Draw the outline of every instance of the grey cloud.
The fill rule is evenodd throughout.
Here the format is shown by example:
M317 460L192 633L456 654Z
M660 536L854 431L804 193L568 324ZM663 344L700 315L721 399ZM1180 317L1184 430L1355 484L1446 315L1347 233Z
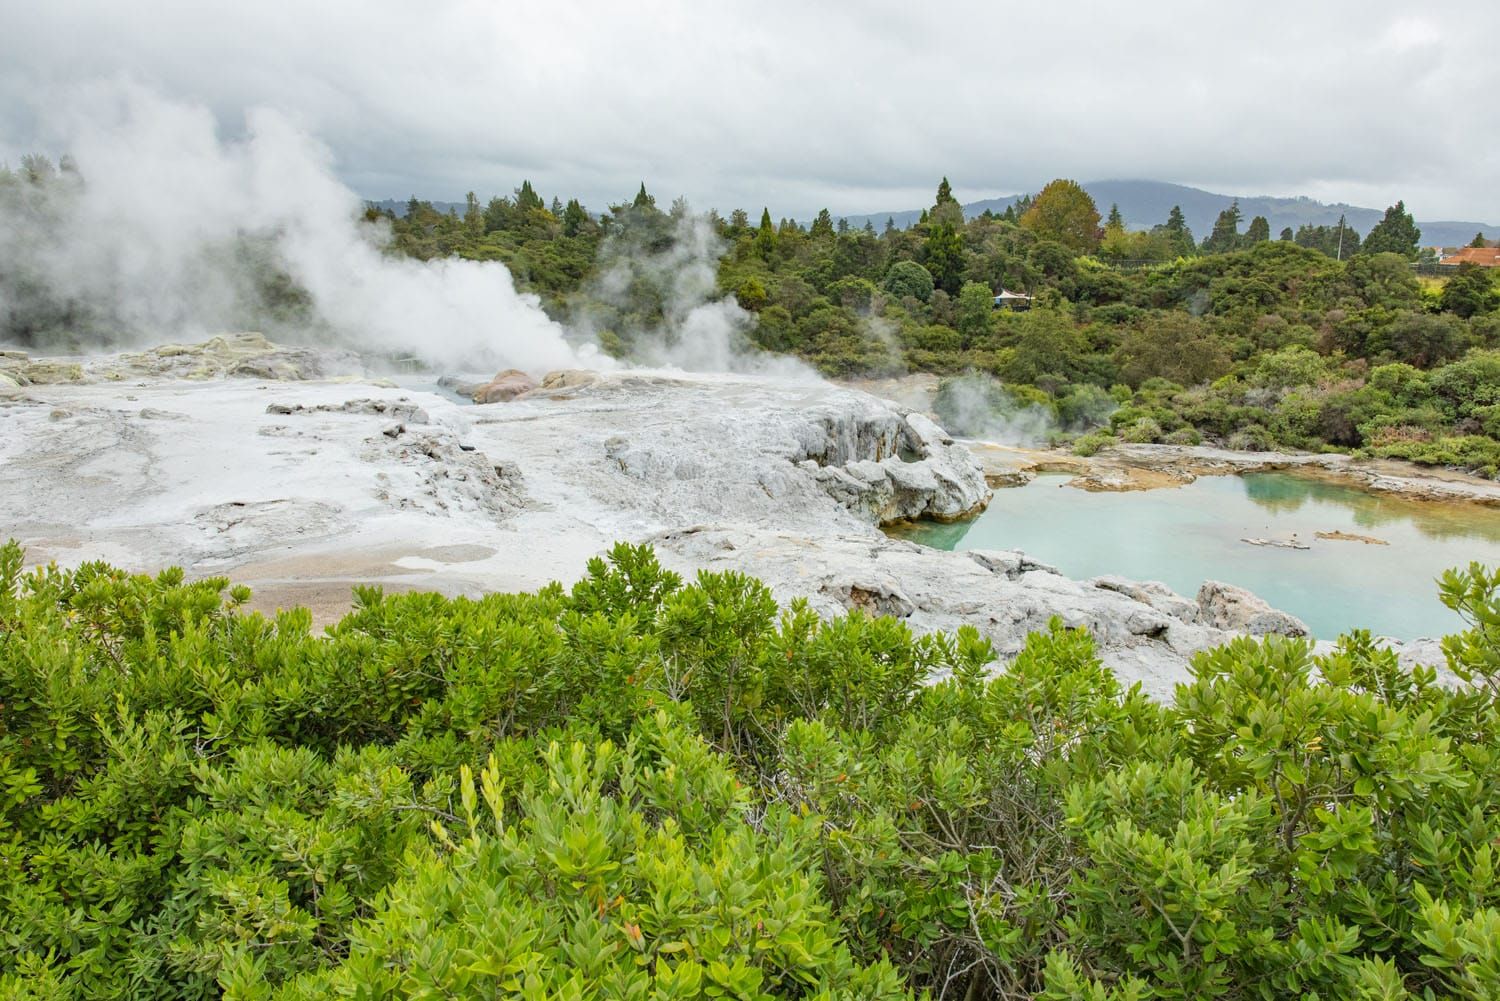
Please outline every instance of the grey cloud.
M690 3L504 5L444 0L419 5L388 0L211 5L145 0L127 6L94 0L46 5L0 0L0 154L12 157L57 137L47 117L57 94L80 81L125 74L212 109L226 133L243 128L245 108L277 107L331 147L343 179L370 197L504 192L528 176L545 194L578 195L596 209L628 197L642 178L663 199L684 193L693 204L806 216L824 204L841 214L923 205L944 173L964 199L1035 188L1051 177L1152 177L1247 193L1305 193L1381 206L1401 196L1420 217L1500 218L1499 69L1490 50L1500 31L1500 7L1491 0L1461 0L1422 8L1386 0L1215 5L1176 0L1145 3Z

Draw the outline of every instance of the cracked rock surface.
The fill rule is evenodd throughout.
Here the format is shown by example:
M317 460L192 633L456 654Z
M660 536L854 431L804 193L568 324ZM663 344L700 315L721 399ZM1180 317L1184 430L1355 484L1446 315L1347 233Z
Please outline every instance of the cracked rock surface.
M931 421L853 389L741 377L630 373L567 373L510 402L472 407L431 392L365 383L230 378L32 385L0 389L0 525L28 546L29 561L103 559L143 572L178 563L195 575L227 574L254 587L259 608L305 603L325 623L343 612L356 582L463 594L530 589L583 574L587 560L619 540L654 543L663 562L679 571L734 570L758 576L785 602L802 597L826 615L853 609L899 617L921 632L974 625L1008 658L1052 618L1093 630L1102 658L1126 679L1166 696L1195 652L1267 621L1259 607L1245 621L1155 584L1107 577L1081 582L1012 550L943 553L884 536L879 524L912 517L955 518L982 508L990 496L979 463Z

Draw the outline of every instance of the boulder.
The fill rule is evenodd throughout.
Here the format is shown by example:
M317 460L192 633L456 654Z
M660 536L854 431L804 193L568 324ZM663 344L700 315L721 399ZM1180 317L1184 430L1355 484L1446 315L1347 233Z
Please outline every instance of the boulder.
M970 550L965 553L973 561L990 572L1000 574L1009 580L1018 580L1023 574L1037 572L1061 576L1061 571L1055 567L1032 559L1023 552L1006 550Z
M598 374L592 371L579 369L568 369L549 372L543 378L539 387L545 390L554 390L578 388L594 384L599 380Z
M905 421L917 447L929 449L944 445L953 445L953 439L936 423L924 415L916 412L905 415Z
M521 395L537 388L538 384L534 378L520 370L508 369L498 373L491 381L475 391L472 398L476 404L489 404L501 402L509 402Z
M1308 627L1297 618L1276 609L1248 590L1219 581L1205 581L1198 593L1197 602L1203 623L1210 627L1257 636L1276 634L1292 637L1305 637L1311 635Z
M825 414L821 420L804 426L798 440L797 464L812 470L826 493L867 522L884 525L919 518L950 521L972 516L983 510L992 495L980 465L969 450L956 444L937 424L919 414L903 414L886 409L858 408Z

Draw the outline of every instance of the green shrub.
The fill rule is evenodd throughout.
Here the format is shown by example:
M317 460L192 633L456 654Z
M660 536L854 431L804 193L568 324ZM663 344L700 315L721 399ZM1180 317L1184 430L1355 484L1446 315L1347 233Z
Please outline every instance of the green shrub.
M1439 595L1468 625L1443 643L1446 666L1467 685L1450 690L1357 632L1319 656L1306 640L1242 639L1199 655L1170 705L1124 688L1100 662L1089 633L1054 622L1003 668L975 630L916 638L903 622L856 613L824 622L799 601L780 609L761 583L737 574L672 575L647 548L619 545L572 588L470 599L361 590L348 617L316 637L302 609L268 618L241 610L247 593L220 580L133 576L100 564L23 572L19 546L0 547L0 956L0 995L11 997L451 997L907 999L918 995L1011 998L1493 998L1500 987L1500 571L1476 565L1444 575Z
M1277 443L1273 435L1262 426L1253 424L1242 428L1229 436L1226 443L1227 447L1237 450L1248 451L1274 451L1277 447Z
M1120 440L1129 443L1153 443L1161 441L1164 436L1163 429L1156 421L1149 417L1143 417L1131 423L1117 428L1117 434Z
M1117 443L1117 439L1110 433L1103 431L1097 431L1080 436L1073 444L1072 450L1075 455L1086 457L1093 456L1103 449L1111 446Z

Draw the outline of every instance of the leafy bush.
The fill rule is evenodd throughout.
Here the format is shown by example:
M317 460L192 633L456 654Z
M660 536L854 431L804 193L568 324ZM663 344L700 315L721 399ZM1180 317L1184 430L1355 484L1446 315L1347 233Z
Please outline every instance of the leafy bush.
M882 286L886 292L898 299L909 297L925 302L931 297L935 287L933 278L926 268L915 261L906 260L895 263L887 273Z
M1081 436L1074 441L1072 450L1074 454L1083 457L1093 456L1103 449L1111 446L1117 443L1117 439L1110 433L1102 431L1095 431Z
M781 610L760 583L740 575L703 573L690 583L663 569L648 549L619 545L574 587L469 600L362 590L348 617L317 637L301 609L267 618L240 610L247 593L219 579L188 583L179 571L136 577L100 564L23 572L19 546L0 547L0 993L8 997L268 997L861 998L1493 998L1500 989L1500 571L1477 566L1444 575L1439 594L1470 626L1444 643L1445 666L1468 684L1449 690L1357 632L1321 656L1304 640L1242 639L1198 656L1170 706L1123 687L1099 661L1088 633L1053 623L1004 668L974 630L917 638L899 621L855 614L824 622L799 602Z

